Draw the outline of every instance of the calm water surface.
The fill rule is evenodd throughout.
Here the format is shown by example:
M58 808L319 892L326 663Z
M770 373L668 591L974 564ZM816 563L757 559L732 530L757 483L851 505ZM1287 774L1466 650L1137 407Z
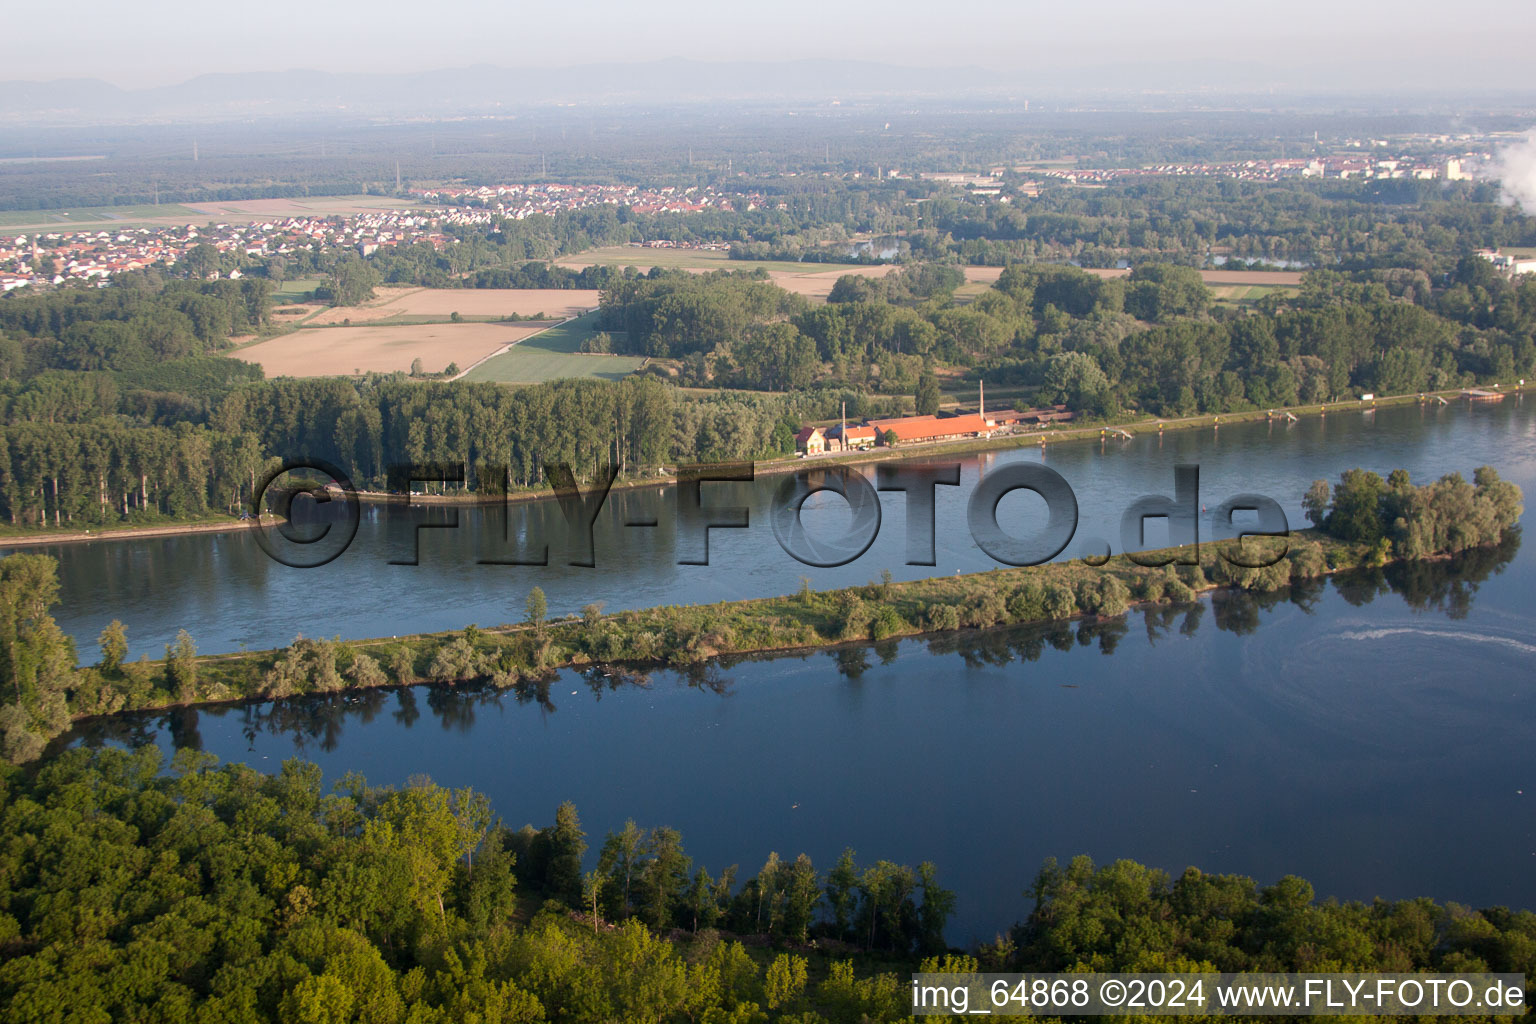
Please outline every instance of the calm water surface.
M1225 598L1094 627L1031 628L718 665L698 673L655 672L641 685L565 672L547 687L507 693L429 688L117 720L83 729L72 741L192 745L269 770L291 755L317 760L331 779L355 768L377 783L400 783L414 773L487 791L508 823L547 823L560 800L574 799L594 845L626 819L678 827L697 863L754 871L770 851L810 854L824 870L847 844L864 860L934 861L960 899L949 940L984 939L1028 912L1024 891L1045 856L1131 857L1176 872L1191 864L1271 880L1295 872L1338 898L1429 896L1477 905L1536 906L1536 618L1532 605L1532 545L1511 544L1494 557L1336 582L1269 602ZM820 586L867 580L889 565L900 577L989 566L963 532L963 485L953 499L941 489L938 568L902 567L901 498L891 495L879 541L861 560L840 570L808 571L781 554L765 524L714 535L710 568L679 567L668 545L626 546L617 524L600 538L597 570L528 571L475 566L466 540L424 542L421 568L390 567L384 526L365 524L356 546L331 566L306 573L269 564L245 536L59 547L66 564L66 627L88 636L114 613L158 643L185 623L206 650L280 643L297 632L360 636L501 620L535 581L562 611L596 598L614 607L782 593L807 574ZM1536 426L1529 403L1484 409L1383 411L1269 429L1263 425L1052 449L1046 457L1075 486L1086 532L1107 535L1127 502L1146 491L1170 491L1175 462L1199 462L1208 506L1237 491L1269 492L1291 509L1308 482L1358 464L1428 475L1488 463L1536 495ZM1040 458L1027 451L966 463L967 482L1007 458Z

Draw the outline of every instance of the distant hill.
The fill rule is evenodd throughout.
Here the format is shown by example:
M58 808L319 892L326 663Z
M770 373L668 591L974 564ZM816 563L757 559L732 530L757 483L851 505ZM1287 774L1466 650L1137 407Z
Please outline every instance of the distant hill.
M0 118L15 122L118 122L127 120L214 119L346 112L357 115L396 116L419 114L482 113L557 103L663 102L748 99L829 101L842 98L976 93L1001 86L998 74L975 68L914 68L870 62L819 59L776 62L711 62L676 58L642 63L602 63L559 68L504 68L487 65L419 72L385 73L337 73L307 70L202 75L172 86L129 90L95 79L65 79L48 82L0 81Z

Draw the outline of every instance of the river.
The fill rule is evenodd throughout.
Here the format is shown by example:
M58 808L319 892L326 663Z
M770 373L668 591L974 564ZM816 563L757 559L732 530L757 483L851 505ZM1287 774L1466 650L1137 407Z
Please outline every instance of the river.
M55 616L89 663L99 657L94 639L113 617L126 623L132 656L159 657L181 627L191 632L202 654L283 646L299 635L362 638L520 621L527 591L536 584L546 592L551 616L577 612L588 602L602 602L608 610L779 595L794 592L806 576L817 589L865 583L887 569L898 579L984 570L999 565L973 543L964 514L978 475L1014 460L1046 461L1075 489L1081 517L1077 538L1062 557L1078 554L1086 537L1118 538L1120 517L1129 502L1146 493L1174 494L1174 465L1199 465L1202 502L1210 509L1236 493L1257 492L1279 499L1294 524L1301 525L1300 498L1312 480L1356 466L1409 469L1417 480L1486 463L1515 474L1536 450L1536 404L1523 396L1490 407L1406 407L1314 417L1292 424L1262 422L1137 436L1128 441L1080 442L954 458L962 464L961 485L936 487L936 567L906 565L905 497L882 493L879 537L859 559L839 568L809 568L783 552L769 524L768 509L783 476L762 477L755 485L703 484L706 505L748 504L750 528L709 531L709 566L678 565L673 487L612 493L596 521L593 568L573 567L563 543L552 544L549 567L478 564L484 559L528 554L541 541L568 535L554 502L516 503L509 513L475 507L457 509L458 528L421 530L416 565L389 564L412 557L412 522L453 516L451 510L365 506L356 537L343 554L320 569L299 569L276 563L246 531L33 547L59 559L63 601ZM1027 492L1014 492L999 506L999 520L1022 537L1044 525L1044 503ZM851 518L840 498L820 494L806 503L806 522L823 537L845 529ZM649 516L659 523L650 529L623 525ZM523 546L502 544L504 536L529 538Z
M862 860L934 861L960 900L947 937L956 944L989 937L1029 911L1024 892L1045 856L1131 857L1177 873L1187 865L1254 875L1266 883L1293 872L1340 899L1427 895L1477 905L1536 906L1536 671L1536 615L1530 600L1531 546L1512 543L1499 555L1346 579L1263 603L1230 595L1105 626L1034 627L714 665L698 673L655 672L641 684L565 672L545 689L427 688L119 719L87 726L70 741L188 744L269 770L296 754L319 762L330 779L356 769L378 783L401 783L414 773L486 791L508 823L547 823L561 799L575 800L594 845L626 819L678 827L697 863L754 871L770 851L809 854L824 871L847 844ZM388 566L387 523L366 520L352 549L321 570L294 570L271 564L247 537L233 535L63 546L66 628L86 636L114 613L156 644L186 624L206 650L280 643L295 632L365 636L513 619L527 585L542 585L559 611L596 599L615 607L784 593L804 574L820 586L866 581L888 566L899 578L992 565L964 533L964 496L976 476L1036 450L967 459L961 488L940 488L937 568L904 567L901 496L888 494L879 540L860 560L839 569L809 570L783 555L759 514L775 481L757 486L753 528L712 534L710 567L677 566L673 545L632 539L670 531L622 527L619 515L599 532L596 570L475 566L475 512L462 512L460 530L426 532L419 567ZM1536 494L1536 424L1529 402L1486 407L1383 410L1275 426L1260 424L1051 448L1044 457L1077 491L1085 535L1113 536L1121 509L1143 492L1171 492L1174 464L1198 462L1207 506L1239 491L1270 493L1291 512L1309 481L1358 465L1409 468L1417 479L1487 463Z

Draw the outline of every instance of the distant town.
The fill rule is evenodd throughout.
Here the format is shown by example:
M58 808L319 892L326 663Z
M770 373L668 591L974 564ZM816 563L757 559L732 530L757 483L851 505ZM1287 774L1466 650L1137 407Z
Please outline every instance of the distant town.
M408 193L426 203L484 207L492 216L522 219L537 214L549 214L607 205L626 208L640 214L691 213L714 209L751 211L769 202L760 192L723 191L712 187L660 187L548 184L506 184L490 186L445 186L427 189L412 189Z
M406 194L432 207L415 206L343 216L294 216L257 219L247 223L217 223L70 231L33 231L0 238L0 292L40 283L58 286L72 280L104 282L114 274L158 266L173 267L195 246L208 243L222 253L236 253L256 260L298 252L350 247L367 257L382 247L425 243L441 249L459 241L445 229L456 226L488 228L503 219L521 220L530 216L604 206L624 207L641 214L685 214L714 209L755 209L766 200L761 193L699 188L540 184L413 189Z
M534 183L479 186L449 185L404 190L413 206L341 216L287 216L240 223L30 231L0 237L0 293L36 284L61 285L73 280L102 283L119 272L174 266L200 243L255 259L333 248L354 248L365 257L382 247L426 243L440 249L458 242L448 227L490 227L498 221L608 206L643 214L686 214L717 210L746 211L786 205L758 191L703 187ZM1199 162L1111 168L993 167L984 172L905 172L897 168L880 168L874 177L916 179L955 186L980 202L1007 202L1039 194L1041 187L1068 185L1091 187L1140 178L1201 177L1262 181L1315 178L1370 180L1402 179L1459 181L1477 178L1491 157L1483 138L1429 140L1415 137L1395 151L1387 140L1346 140L1342 151L1329 156L1226 162ZM1493 252L1489 257L1508 274L1532 273L1531 261L1508 260ZM1425 141L1448 144L1438 152L1424 152ZM642 243L664 248L677 244L665 238ZM858 173L836 177L869 177Z
M1460 181L1472 178L1470 170L1486 159L1486 154L1468 154L1463 156L1403 158L1346 155L1312 158L1257 160L1221 163L1167 164L1136 168L1045 170L1042 175L1048 179L1078 184L1096 184L1142 177L1182 176L1203 177L1224 177L1257 181L1276 181L1290 178L1403 179Z

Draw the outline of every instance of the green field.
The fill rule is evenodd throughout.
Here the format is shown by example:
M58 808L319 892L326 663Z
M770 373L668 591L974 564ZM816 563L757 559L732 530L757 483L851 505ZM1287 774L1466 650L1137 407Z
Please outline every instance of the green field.
M1276 294L1287 297L1299 294L1299 289L1288 285L1218 285L1208 286L1216 301L1234 303L1253 302L1272 294Z
M598 311L592 311L519 342L507 351L492 357L465 374L462 379L469 381L511 383L536 383L575 377L589 377L617 380L635 371L645 362L641 357L614 355L584 355L579 352L582 342L597 332Z
M302 301L305 295L321 285L323 279L317 278L300 278L285 281L272 295L274 303L279 305L296 303Z
M71 228L94 231L119 227L160 227L190 224L239 223L287 217L345 216L384 209L404 209L420 206L416 201L397 197L363 195L219 201L188 206L172 203L70 208L49 210L0 211L0 229L18 229L48 231Z
M555 260L557 264L576 267L590 265L636 266L640 268L659 267L670 269L695 269L749 271L760 268L770 272L806 274L863 269L863 265L853 264L758 260L731 260L725 251L674 249L656 249L628 246L610 246L590 250Z
M957 288L952 295L957 305L967 305L978 297L990 290L992 286L988 282L978 281L968 281Z
M44 210L0 211L0 228L33 227L51 230L63 227L72 227L101 229L113 226L136 226L147 223L177 220L192 223L202 223L208 219L206 214L177 204L76 208Z

